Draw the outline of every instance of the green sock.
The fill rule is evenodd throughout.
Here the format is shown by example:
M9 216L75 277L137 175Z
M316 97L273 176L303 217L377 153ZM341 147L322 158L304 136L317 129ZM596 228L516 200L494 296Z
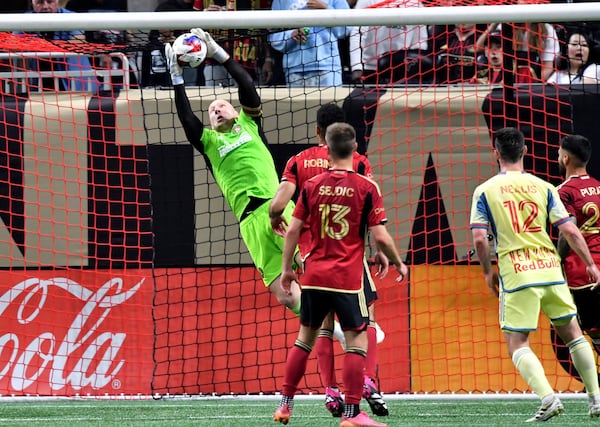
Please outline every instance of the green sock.
M292 311L298 318L300 315L300 309L301 303L300 298L295 305L291 307L288 307L290 311Z

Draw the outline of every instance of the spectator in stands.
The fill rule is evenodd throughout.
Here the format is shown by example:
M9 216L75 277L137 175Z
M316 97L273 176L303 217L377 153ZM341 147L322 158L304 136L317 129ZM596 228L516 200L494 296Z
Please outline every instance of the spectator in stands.
M71 72L72 75L65 78L58 79L58 86L53 77L40 79L34 78L30 79L30 84L32 89L66 90L90 90L95 92L97 88L97 81L95 76L82 76L81 73L91 71L92 67L87 56L78 55L80 56L70 56L62 58L48 59L39 58L28 60L28 67L35 71L54 71L58 72L65 71ZM83 31L77 30L68 31L45 31L38 33L39 37L51 41L61 40L75 43L79 43L85 41L85 36ZM75 13L68 9L59 6L59 0L32 0L32 4L33 10L24 13Z
M472 81L473 83L484 84L498 84L502 82L502 77L503 57L501 36L498 32L490 35L487 39L483 61L481 69L478 69Z
M351 33L347 32L346 36L342 38L338 39L338 48L340 55L340 60L342 68L342 80L343 84L350 84L352 79L350 51L350 34ZM348 5L352 9L356 7L357 0L347 0Z
M204 75L205 83L210 86L220 86L227 87L235 85L235 80L233 80L225 68L220 64L208 58L205 62L204 71ZM220 40L229 51L233 51L227 44L229 36L229 30L212 30L214 37ZM204 8L204 11L211 12L223 12L228 10L225 4L225 0L220 0L219 4L211 2L209 5ZM255 77L253 72L252 76Z
M69 0L66 4L65 8L74 12L84 13L88 12L92 13L111 12L127 12L127 4L126 0ZM107 43L124 42L126 38L124 32L117 30L102 30L98 31L85 31L86 41L97 43Z
M233 30L212 30L214 37L222 43L225 49L232 52L235 61L239 62L253 78L257 84L273 84L273 75L275 62L281 67L280 61L275 59L267 40L266 35L248 30L241 29ZM250 0L216 0L205 7L203 11L216 12L222 12L240 10L255 10L255 3L260 3L260 9L268 9L269 5L263 0L257 2ZM208 59L205 64L204 75L206 86L234 86L235 82L223 66Z
M439 27L436 27L433 35L434 45L433 53L436 58L436 79L438 83L445 84L450 84L470 81L475 74L476 69L475 64L475 49L477 28L475 24L458 24L452 28L447 27L445 31L439 32Z
M598 84L600 81L600 66L594 62L592 51L592 41L587 34L580 32L574 32L569 37L565 48L566 54L561 55L558 62L557 69L547 80L548 83L565 84L579 84L577 83Z
M427 49L427 42L428 34L426 25L399 25L397 26L360 26L352 28L350 39L350 53L352 76L352 81L372 84L381 83L378 73L378 61L385 55L394 55L398 60L394 64L399 67L403 64L407 51L423 51ZM377 0L357 0L356 9L366 8L377 3ZM419 0L408 0L395 7L423 7ZM388 75L394 70L389 69L393 66L390 62L388 70L379 70ZM391 80L389 75L386 82Z
M180 35L188 30L159 29L150 31L148 47L142 52L141 65L142 70L141 75L142 86L171 86L171 81L163 53L163 49L164 43L171 43ZM188 11L193 11L193 0L167 0L162 2L155 8L155 12ZM199 68L183 67L184 84L187 86L204 86L203 63Z
M543 81L547 80L554 70L554 63L560 49L558 36L553 26L547 23L515 23L513 31L513 49L516 53L517 62L517 66L524 65L535 69L539 67L539 73L536 69L536 76ZM486 39L489 34L495 32L501 32L501 24L496 23L492 23L477 40L477 49L483 49L486 43Z
M262 115L261 100L252 78L210 35L199 28L189 30L203 39L207 46L207 56L222 64L236 80L241 108L240 113L226 100L218 99L211 102L208 108L209 125L205 125L193 110L185 90L182 69L170 44L165 44L165 54L173 85L177 114L189 142L203 157L217 184L239 223L241 236L257 269L261 272L264 284L280 303L299 316L300 310L300 290L297 283L285 292L280 285L283 238L272 232L268 211L270 199L274 196L279 185L278 175L262 129ZM286 209L286 217L291 217L293 202Z
M339 39L346 37L350 34L350 27L305 27L278 32L269 35L269 41L274 49L283 53L283 67L288 85L293 86L337 86L342 84L342 69L338 44ZM272 10L336 9L350 9L347 0L332 0L328 2L323 0L273 0Z
M66 5L66 8L75 12L84 13L127 12L127 4L126 0L69 0ZM131 38L130 34L126 31L116 30L85 31L85 35L87 42L102 44L127 43ZM105 55L99 55L91 59L94 67L108 70L124 68L121 57ZM137 62L135 56L130 55L128 58L129 69L133 71L130 74L130 79L137 82ZM113 76L111 84L122 85L122 77L117 77Z
M293 411L294 398L300 381L305 372L309 356L316 342L322 322L331 310L336 313L346 338L343 374L346 391L341 426L361 426L386 427L386 424L377 422L360 410L367 343L366 331L369 320L362 290L366 230L370 231L376 242L378 249L382 250L399 272L399 281L407 275L408 269L401 260L392 238L385 228L386 219L382 196L376 183L355 173L353 169L353 153L357 147L355 130L347 123L334 123L327 128L326 137L332 167L326 172L315 176L304 185L285 236L281 281L282 287L286 290L298 280L292 266L295 250L305 223L309 223L311 230L311 254L306 260L306 270L302 278L302 302L299 333L294 345L288 352L280 403L273 416L273 420L288 425ZM343 188L348 191L344 195L323 192L323 188ZM321 219L314 222L309 217ZM343 226L334 226L341 221Z
M502 39L500 33L492 33L487 38L487 43L483 57L480 55L477 60L477 71L472 81L473 83L484 84L500 84L503 80L503 61L504 55L502 49ZM531 83L538 80L534 70L526 64L515 66L514 71L514 83Z
M33 10L24 12L27 13L72 13L73 11L59 6L59 0L32 0L32 4ZM50 40L80 41L86 40L85 39L83 31L79 30L73 30L71 31L60 31L56 32L52 31L48 31L40 32L39 35L45 39Z
M89 12L93 13L110 12L127 12L127 4L126 0L69 0L66 4L66 9L76 12L82 13ZM86 31L85 33L87 41L97 43L112 43L125 41L125 37L122 31L116 30L103 30L99 31Z

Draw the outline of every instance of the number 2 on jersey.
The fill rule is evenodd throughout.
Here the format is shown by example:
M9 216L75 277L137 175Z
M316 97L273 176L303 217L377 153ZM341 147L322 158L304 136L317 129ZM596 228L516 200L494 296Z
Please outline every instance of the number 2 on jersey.
M600 232L600 227L597 226L598 219L600 218L600 211L597 204L592 202L587 202L582 208L582 213L589 218L581 225L580 229L583 234L595 234Z

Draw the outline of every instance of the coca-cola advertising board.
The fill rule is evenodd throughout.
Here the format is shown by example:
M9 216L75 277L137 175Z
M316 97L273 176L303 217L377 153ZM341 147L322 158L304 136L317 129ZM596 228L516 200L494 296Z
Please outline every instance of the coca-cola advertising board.
M35 271L4 271L0 285L0 394L5 395L104 395L150 393L153 364L152 279L149 270L113 270L109 271L89 270L39 270Z

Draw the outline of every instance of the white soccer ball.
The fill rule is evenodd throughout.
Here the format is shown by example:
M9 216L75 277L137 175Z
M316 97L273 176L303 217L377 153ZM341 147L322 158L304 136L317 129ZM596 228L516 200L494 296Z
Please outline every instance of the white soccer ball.
M202 64L206 57L207 52L207 48L206 44L202 38L192 33L185 33L178 36L173 43L172 47L177 56L178 63L182 66L188 66L194 68Z

